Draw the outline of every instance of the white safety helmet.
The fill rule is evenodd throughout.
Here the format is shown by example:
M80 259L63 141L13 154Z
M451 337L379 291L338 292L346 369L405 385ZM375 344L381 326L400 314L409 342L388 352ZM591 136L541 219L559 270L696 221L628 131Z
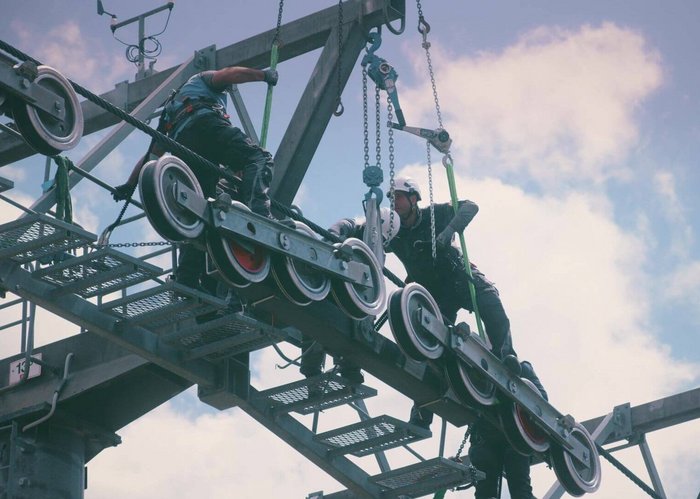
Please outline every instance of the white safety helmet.
M421 193L420 188L418 184L415 180L410 177L404 176L400 176L395 178L394 185L394 191L400 191L405 192L409 194L416 194L418 202L421 200Z
M382 207L380 210L381 228L383 240L385 245L389 243L398 233L400 228L400 219L397 212L393 210L393 221L391 215L392 210L387 207Z

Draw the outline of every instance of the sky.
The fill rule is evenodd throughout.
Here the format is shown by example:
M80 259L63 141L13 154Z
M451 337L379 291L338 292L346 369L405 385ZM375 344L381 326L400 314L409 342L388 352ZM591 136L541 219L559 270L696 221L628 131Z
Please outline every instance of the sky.
M636 405L698 387L700 376L700 349L696 346L700 314L700 206L695 192L700 182L700 69L695 62L700 39L700 4L691 1L595 0L580 2L502 0L494 2L423 2L423 12L430 25L430 50L444 127L451 133L458 194L477 203L481 211L465 231L470 257L498 288L511 321L514 344L520 356L533 362L554 406L581 421L608 413L624 402ZM314 491L334 492L342 487L238 409L218 412L198 401L192 389L119 431L124 443L104 451L89 464L88 499L123 497L304 497ZM124 47L110 35L108 16L98 17L94 2L0 1L0 38L97 93L109 91L117 82L134 79L135 67L124 58ZM310 219L325 227L342 217L361 215L363 157L361 75L359 61L343 94L345 114L331 120L295 201ZM154 69L168 69L207 45L226 46L276 26L277 2L182 0L176 3L166 31L158 37L163 48ZM397 37L384 30L380 54L396 68L399 100L409 125L435 129L438 124L432 88L417 23L416 5L408 1L405 33ZM694 421L647 435L666 492L670 498L694 498L700 490L700 423ZM269 148L274 154L319 52L279 64L280 81L274 92ZM100 188L83 182L72 194L76 221L97 234L116 217L120 207ZM411 135L395 132L395 173L410 175L424 186L424 203L429 202L425 144ZM40 195L45 158L35 156L1 169L0 174L17 182L9 196L27 205ZM122 183L148 143L137 131L104 160L94 172L112 185ZM300 379L298 372L275 368L283 361L269 348L252 356L254 386L265 388ZM379 396L367 401L370 412L406 419L412 402L368 375L367 384L379 389ZM645 497L644 493L603 460L603 481L596 498ZM78 332L46 312L37 321L37 344L45 344ZM104 1L104 8L124 19L161 5L151 0ZM261 122L265 85L249 84L239 87L255 123ZM450 196L439 152L431 153L434 202L447 202ZM329 7L336 2L286 0L283 22ZM112 241L158 240L158 235L144 222L131 231L114 234ZM321 415L321 430L358 419L349 409L335 409ZM556 477L541 464L532 469L535 495L543 496ZM19 333L13 328L0 333L0 359L18 353ZM648 482L640 452L634 447L615 455ZM438 455L439 425L434 423L434 438L415 446L426 458ZM102 135L88 135L68 155L76 161L94 146ZM464 429L448 426L447 454L457 447ZM392 467L414 462L404 450L387 453ZM390 169L387 136L383 131L382 166L387 177ZM147 21L147 34L163 29L165 15ZM370 474L378 471L371 457L356 460ZM17 212L3 203L1 221L14 220ZM116 33L126 42L136 41L134 30ZM404 276L399 263L390 257L387 266ZM473 498L472 490L448 495ZM2 311L3 322L13 311Z

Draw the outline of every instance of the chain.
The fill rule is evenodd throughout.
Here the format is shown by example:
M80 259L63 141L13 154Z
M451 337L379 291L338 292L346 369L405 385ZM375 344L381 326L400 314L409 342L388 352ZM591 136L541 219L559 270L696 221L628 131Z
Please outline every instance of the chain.
M431 153L431 147L430 142L426 141L427 158L428 168L429 187L430 209L431 238L432 260L435 261L437 256L436 239L435 214L434 211L434 196L432 172Z
M393 132L393 128L389 125L388 130L389 156L390 193L390 207L389 234L393 234L394 229L395 199L394 193L395 187L395 153ZM387 95L387 118L390 124L393 120L393 107L390 99Z
M164 241L156 241L152 242L142 242L112 243L99 245L97 246L101 248L108 247L112 248L139 247L162 246L169 245L173 245L173 243Z
M417 5L419 17L418 26L418 30L423 39L422 47L425 49L432 89L435 104L439 127L443 129L443 123L436 85L432 61L429 49L431 45L427 40L427 35L430 30L430 26L425 19L423 15L422 8L420 0L417 0Z
M470 427L467 427L463 438L460 445L454 458L457 462L459 460L462 453L467 440L470 434Z
M364 144L364 168L369 168L369 148L368 115L368 111L367 84L367 73L365 69L363 69L362 74L363 105L363 122Z
M343 13L343 0L339 0L338 7L338 54L337 71L337 88L336 109L334 112L334 116L341 116L345 110L341 100L342 88L341 76L343 44L342 43L342 33L344 20Z
M284 4L284 0L280 0L279 5L278 11L277 22L274 39L273 40L273 44L281 45L280 35L282 20L283 8Z
M378 86L375 86L375 152L376 166L381 168L381 120L380 97L380 90Z

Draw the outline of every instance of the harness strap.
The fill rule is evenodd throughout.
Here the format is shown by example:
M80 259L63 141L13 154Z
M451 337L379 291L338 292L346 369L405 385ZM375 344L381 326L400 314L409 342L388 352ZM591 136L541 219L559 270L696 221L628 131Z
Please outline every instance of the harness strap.
M214 112L224 119L229 120L230 116L226 112L224 107L219 103L204 99L199 99L185 98L180 100L182 107L173 114L175 115L169 117L164 128L166 133L175 138L180 131L184 129L186 125L191 119L208 111Z

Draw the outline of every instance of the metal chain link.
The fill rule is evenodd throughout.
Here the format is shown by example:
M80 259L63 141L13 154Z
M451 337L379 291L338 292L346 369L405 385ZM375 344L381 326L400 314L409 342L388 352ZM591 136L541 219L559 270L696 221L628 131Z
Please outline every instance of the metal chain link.
M436 260L437 253L436 234L434 202L434 196L432 172L431 153L431 145L429 141L426 141L427 160L429 184L430 217L431 233L431 245L433 262Z
M284 0L280 0L279 5L278 11L277 22L275 33L273 40L273 44L281 44L280 34L282 21L282 16L283 12Z
M342 33L344 21L343 10L343 0L339 0L338 7L338 48L337 77L337 89L336 108L333 114L337 117L342 115L344 111L344 107L341 100L342 88L341 74L342 66L342 54L343 50L342 37Z
M463 438L455 456L454 457L455 460L459 460L465 446L467 440L470 434L471 428L468 426L466 430Z
M156 241L152 242L136 242L118 243L98 244L97 246L101 248L107 247L114 248L142 247L174 245L175 243L164 241Z
M375 86L375 152L376 166L381 168L381 115L380 92L380 88L377 86Z
M394 229L395 209L395 198L394 194L395 186L395 153L393 131L392 127L388 126L389 162L390 186L390 207L389 234L393 234ZM393 108L390 97L387 95L387 118L389 123L393 122Z
M368 119L368 107L367 84L367 71L363 68L362 75L363 105L363 122L364 144L364 168L369 168L369 142Z
M419 17L418 26L418 32L422 35L423 39L422 47L425 49L432 89L435 104L439 127L443 129L443 124L441 112L436 85L432 61L429 49L431 45L427 40L427 35L430 30L430 25L427 23L423 14L420 0L417 0L417 5Z

